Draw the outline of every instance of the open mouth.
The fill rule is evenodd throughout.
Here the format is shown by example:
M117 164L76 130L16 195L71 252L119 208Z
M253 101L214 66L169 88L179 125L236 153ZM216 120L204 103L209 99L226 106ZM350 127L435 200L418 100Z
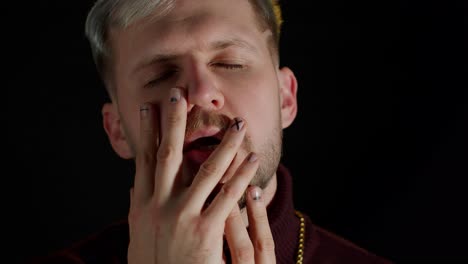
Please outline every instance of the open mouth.
M218 145L220 144L221 140L214 136L210 136L206 137L201 137L189 143L184 147L183 154L185 159L193 166L197 167L207 160L208 158Z
M209 137L201 137L190 143L185 147L184 148L184 154L189 152L192 151L212 151L219 145L221 141L217 137L211 136Z
M219 145L221 141L221 134L210 136L197 138L197 139L189 143L185 146L183 151L185 160L188 161L189 167L191 167L194 172L197 171L200 165L207 160L212 153ZM207 199L205 205L205 209L212 202L214 198L219 192L221 190L222 184L218 184L214 189Z

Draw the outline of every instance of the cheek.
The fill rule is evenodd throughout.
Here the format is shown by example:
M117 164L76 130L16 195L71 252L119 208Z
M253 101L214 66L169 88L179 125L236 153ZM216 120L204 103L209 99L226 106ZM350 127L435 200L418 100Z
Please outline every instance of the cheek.
M226 81L227 82L220 87L229 87L224 91L228 93L230 99L242 102L247 106L262 107L266 107L270 105L277 105L277 101L274 99L278 97L278 84L276 75L274 69L268 70L259 69L236 77Z
M247 135L250 136L253 143L257 147L263 144L275 129L277 129L279 120L279 103L278 84L276 81L276 76L271 74L267 76L260 74L256 74L257 78L245 78L241 81L239 81L235 89L231 89L227 95L230 98L225 101L229 104L227 107L232 110L232 114L246 119L248 126Z

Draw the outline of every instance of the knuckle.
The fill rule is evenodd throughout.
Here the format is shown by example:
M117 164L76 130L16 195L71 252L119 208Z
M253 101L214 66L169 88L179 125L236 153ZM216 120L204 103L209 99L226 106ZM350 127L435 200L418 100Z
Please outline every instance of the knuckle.
M225 148L229 150L234 150L238 147L237 146L236 142L234 142L230 140L227 140L229 141L223 143L223 148Z
M182 116L177 112L171 112L168 116L168 124L171 126L175 125L180 123L182 119Z
M262 252L274 252L275 248L275 245L273 239L270 237L264 237L262 238L256 239L254 242L255 248L257 251Z
M253 247L249 244L245 245L243 245L238 247L235 251L234 258L237 259L238 262L242 263L246 263L251 262L254 258L254 251Z
M135 224L141 221L141 220L143 216L143 212L142 208L138 207L139 208L134 207L129 210L128 219L129 224Z
M221 191L222 195L229 199L233 199L237 198L238 194L237 196L238 191L235 185L231 184L226 184L222 187Z
M212 248L213 244L213 241L222 230L213 226L213 223L209 221L204 221L200 219L201 220L196 222L194 231L193 235L198 238L198 240L200 248Z
M228 219L229 219L233 221L237 221L237 219L242 219L242 214L241 216L240 210L234 210L229 214Z
M196 220L194 219L189 220L191 219L185 213L183 210L178 210L178 211L174 213L172 223L173 221L173 225L177 227L178 226L184 226L188 223L194 222Z
M128 222L131 224L137 222L137 219L138 221L139 216L136 212L135 214L135 210L131 210L128 215Z
M139 164L142 165L150 164L150 163L154 162L154 157L153 153L150 149L146 149L142 151L140 155L137 155L137 159Z
M203 237L209 237L213 229L213 224L208 221L200 221L198 225L197 232L199 234L203 235Z
M201 174L202 175L207 176L217 174L219 170L219 167L213 162L204 162L200 167L199 171Z
M161 162L163 163L172 161L177 157L177 153L174 147L168 144L163 147L160 147L157 153L157 159L158 163Z
M142 132L147 133L154 133L155 130L153 125L148 121L146 122L142 122L141 126Z
M253 218L254 218L256 222L261 223L266 223L268 222L268 218L267 214L262 212L263 213L254 213L253 211Z
M189 263L198 264L206 263L206 260L210 258L213 254L213 251L211 247L209 246L207 247L203 247L199 248L197 254L194 256L189 257L191 258Z

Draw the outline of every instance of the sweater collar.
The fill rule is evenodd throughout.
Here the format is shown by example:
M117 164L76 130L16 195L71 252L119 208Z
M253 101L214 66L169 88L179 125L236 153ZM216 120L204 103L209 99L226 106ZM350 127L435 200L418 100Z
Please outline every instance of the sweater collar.
M274 197L267 208L268 217L275 245L276 258L278 263L292 263L296 256L300 221L296 215L293 202L293 193L292 178L288 169L283 164L279 164L277 171L277 189Z

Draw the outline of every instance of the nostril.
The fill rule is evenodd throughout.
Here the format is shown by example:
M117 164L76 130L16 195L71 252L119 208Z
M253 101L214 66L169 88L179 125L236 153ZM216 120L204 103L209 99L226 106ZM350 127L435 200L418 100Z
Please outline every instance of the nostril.
M221 101L214 99L211 101L212 105L213 105L217 108L220 108L222 105Z

